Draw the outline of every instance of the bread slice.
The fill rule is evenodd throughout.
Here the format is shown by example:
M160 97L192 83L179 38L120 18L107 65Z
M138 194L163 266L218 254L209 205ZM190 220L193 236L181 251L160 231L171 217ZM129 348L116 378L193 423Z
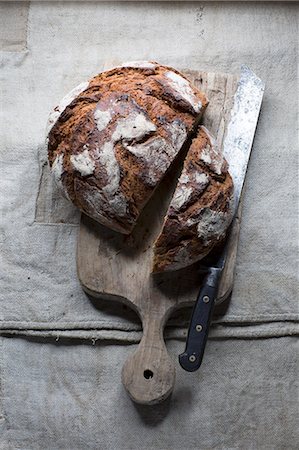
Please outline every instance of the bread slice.
M228 172L227 164L213 137L204 126L200 126L197 135L193 140L184 163L184 166L166 215L163 228L155 243L154 254L153 271L158 272L175 270L183 268L205 257L218 242L224 237L232 218L233 194L233 182Z
M126 63L121 66L99 74L87 82L80 85L67 95L50 116L48 130L48 157L50 166L57 183L69 199L86 214L102 224L116 231L127 234L131 232L142 210L190 135L198 124L200 117L208 103L206 96L193 86L184 76L174 69L153 62L141 61Z

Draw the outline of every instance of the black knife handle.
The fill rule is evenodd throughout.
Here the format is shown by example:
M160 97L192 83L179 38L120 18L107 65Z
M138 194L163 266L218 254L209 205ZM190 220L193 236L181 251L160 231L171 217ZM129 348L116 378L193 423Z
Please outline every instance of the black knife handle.
M197 299L194 306L186 342L185 352L179 355L179 363L184 370L191 372L195 371L200 367L203 357L213 310L217 294L221 274L221 270L213 268L210 268L208 273L204 280Z

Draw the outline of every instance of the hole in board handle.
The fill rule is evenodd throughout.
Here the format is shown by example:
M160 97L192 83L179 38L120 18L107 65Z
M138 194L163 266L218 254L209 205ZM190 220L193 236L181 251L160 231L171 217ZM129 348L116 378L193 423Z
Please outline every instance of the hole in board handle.
M144 378L149 379L153 378L153 374L154 375L152 371L148 369L146 370L145 370L143 374L144 376Z

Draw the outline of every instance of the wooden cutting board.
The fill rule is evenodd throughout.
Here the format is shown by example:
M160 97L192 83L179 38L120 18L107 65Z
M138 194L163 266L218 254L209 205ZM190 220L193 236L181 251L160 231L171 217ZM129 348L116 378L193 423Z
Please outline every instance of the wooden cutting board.
M86 216L82 214L77 251L77 266L79 278L84 290L92 296L115 302L115 308L119 307L119 301L123 302L135 310L141 319L143 328L143 337L136 351L125 361L122 372L122 381L132 400L144 404L153 404L164 400L173 390L175 379L175 366L167 351L163 337L163 332L166 321L174 310L190 305L195 301L200 287L201 277L198 272L198 264L179 271L162 274L151 274L153 254L152 246L161 228L166 210L175 187L179 167L173 167L144 210L131 236L124 236L105 228ZM207 94L210 101L202 122L217 138L218 144L222 143L237 84L237 76L185 70L185 74L196 86ZM227 271L223 276L219 296L224 298L232 282L232 274Z

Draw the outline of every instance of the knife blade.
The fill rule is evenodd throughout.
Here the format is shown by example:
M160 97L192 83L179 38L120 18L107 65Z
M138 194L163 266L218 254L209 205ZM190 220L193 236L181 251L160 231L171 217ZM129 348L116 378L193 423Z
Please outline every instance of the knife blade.
M179 363L184 370L192 372L198 369L202 362L210 324L214 307L217 302L217 295L221 278L224 270L230 262L230 250L237 247L231 245L232 238L236 238L235 230L238 224L238 209L245 178L255 132L262 102L265 85L248 66L242 65L240 78L238 84L223 146L223 155L228 163L229 171L234 183L234 191L233 218L223 250L216 264L205 268L206 274L193 309L184 353L179 355ZM234 270L234 264L230 270Z

